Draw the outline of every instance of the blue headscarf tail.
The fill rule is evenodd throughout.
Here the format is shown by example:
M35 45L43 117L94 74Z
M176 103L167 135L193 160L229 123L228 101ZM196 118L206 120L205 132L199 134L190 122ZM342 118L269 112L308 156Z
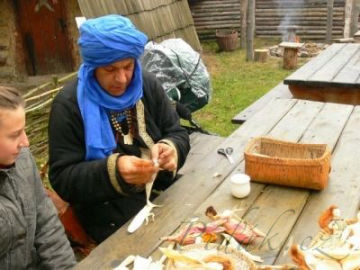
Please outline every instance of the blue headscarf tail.
M139 59L143 53L147 38L145 34L136 29L129 19L119 15L108 15L94 19L90 19L83 23L80 28L80 37L78 43L83 61L78 74L77 98L83 120L84 126L86 150L86 160L100 159L110 155L116 146L116 142L108 117L108 110L119 111L134 107L136 103L143 95L143 86L141 65ZM94 73L97 67L105 66L110 64L127 58L131 58L135 59L135 66L132 79L124 94L118 97L112 96L103 89L96 80Z

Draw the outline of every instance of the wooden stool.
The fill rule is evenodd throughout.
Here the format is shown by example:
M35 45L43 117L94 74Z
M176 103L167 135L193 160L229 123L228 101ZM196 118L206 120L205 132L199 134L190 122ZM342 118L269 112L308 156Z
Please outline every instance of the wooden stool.
M290 42L283 42L279 44L279 46L284 48L283 61L283 68L286 69L295 69L297 66L297 60L298 56L297 55L298 49L304 45L304 43Z
M268 49L255 49L254 52L254 61L257 62L266 62L268 54Z

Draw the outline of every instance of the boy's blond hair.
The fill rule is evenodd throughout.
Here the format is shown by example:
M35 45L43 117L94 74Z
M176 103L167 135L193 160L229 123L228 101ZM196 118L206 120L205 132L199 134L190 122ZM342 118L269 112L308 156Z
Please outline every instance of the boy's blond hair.
M0 86L0 109L16 109L20 106L24 107L25 103L21 95L15 88L3 86Z

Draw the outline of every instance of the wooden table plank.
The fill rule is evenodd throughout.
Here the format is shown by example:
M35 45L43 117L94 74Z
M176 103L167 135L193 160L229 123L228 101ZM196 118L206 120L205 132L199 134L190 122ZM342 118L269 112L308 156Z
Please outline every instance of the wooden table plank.
M265 232L272 233L271 226L277 220L276 229L281 231L286 230L290 231L297 217L306 201L306 195L303 201L298 200L293 202L291 199L295 192L302 194L306 193L302 190L292 190L288 193L286 188L271 186L265 187L265 185L257 183L251 183L252 190L249 196L243 199L234 199L230 194L230 188L229 177L222 183L206 200L195 212L194 216L204 217L204 213L206 208L211 205L221 212L225 209L242 208L237 214L241 216L246 213L246 219L255 224ZM298 101L297 103L269 134L289 140L297 141L308 127L312 120L316 117L323 106L323 103L303 101ZM257 243L257 245L250 247L249 251L255 251L264 258L268 262L273 262L276 255L281 246L278 247L276 253L272 254L273 250L267 250L266 248L269 242L267 238L263 242ZM292 224L285 220L278 217L284 217L283 213L294 215ZM236 172L243 171L243 163L237 168ZM268 120L263 118L262 122L256 121L257 125L261 125ZM293 206L291 211L286 212L289 206ZM282 243L287 238L285 234ZM275 203L276 207L271 207Z
M292 141L297 142L306 129L310 124L312 120L316 117L324 105L324 103L311 101L299 100L297 104L292 109L278 124L269 134L272 137Z
M277 222L275 223L267 223L267 219L258 221L258 223L266 224L269 228L271 225L271 235L268 237L274 236L270 241L278 243L276 247L272 247L266 258L266 262L270 264L274 263L283 246L287 239L287 237L295 223L304 206L307 201L309 195L309 191L304 189L284 189L275 198L276 203L280 206L275 210L270 210L275 216L283 218L283 215L286 214L286 225ZM313 121L306 121L310 124L298 139L304 143L327 143L332 150L334 147L345 123L350 114L352 106L333 104L326 104L316 116ZM281 128L281 121L278 126L273 130L271 135L276 135L277 138L289 138L287 129ZM265 204L259 204L258 206L261 210L262 215L265 215L269 210ZM272 185L267 187L270 192L274 189L279 189ZM293 132L294 140L296 136L296 132ZM288 130L290 130L295 127L289 127ZM300 120L296 115L295 118ZM263 195L267 193L264 191Z
M283 263L290 260L287 254L286 247L290 246L292 242L299 244L307 245L319 230L317 223L318 218L322 211L323 211L332 204L338 205L342 212L344 217L354 217L359 208L360 178L360 172L357 170L360 157L360 136L358 129L360 122L360 108L356 107L352 112L336 146L332 160L332 170L330 174L329 186L321 192L313 192L305 208L291 234L290 241L286 244L276 262Z
M75 269L108 269L117 265L127 256L131 254L138 254L146 257L153 252L160 243L160 237L171 234L179 225L183 221L188 217L193 215L194 211L218 186L240 161L240 154L250 138L267 133L291 108L297 102L294 100L279 101L275 100L256 115L253 119L267 119L267 121L261 125L257 125L255 121L247 122L230 136L221 146L230 146L234 148L234 153L233 157L237 164L230 165L226 159L216 153L216 149L203 160L199 162L197 171L190 174L185 175L157 198L154 202L165 206L155 210L156 218L155 222L142 227L133 234L129 235L126 230L127 223L94 250L88 257L77 265ZM239 133L248 135L241 140L237 139ZM215 173L220 173L220 177L213 177Z
M268 135L276 136L280 133L276 130L283 130L283 138L287 138L289 140L297 141L312 120L320 110L323 105L323 103L303 101L297 101L297 103L275 127L275 134L273 129ZM220 210L227 209L235 207L238 208L238 205L233 204L237 202L241 202L241 208L243 208L243 212L247 211L247 207L244 205L250 206L255 199L263 192L264 185L252 182L252 191L248 198L239 200L230 196L230 189L229 176L217 189L213 194L207 198L205 202L201 204L199 208L195 211L195 215L202 215L209 205L213 205ZM240 164L233 173L244 172L244 164ZM261 126L269 120L266 118L262 118L262 121L256 121L257 125ZM235 137L239 140L241 136L245 137L241 140L247 139L247 133L239 134ZM241 160L243 160L243 154L246 143L245 143L241 153ZM295 121L295 124L292 123L296 117L299 117L299 121ZM293 129L294 125L297 125L297 129ZM301 113L302 111L306 111L306 113Z
M243 137L243 134L249 130L254 134L251 138L255 136L259 136L265 134L272 129L265 129L257 123L263 123L268 128L268 123L264 122L264 118L271 122L270 123L271 128L273 128L273 122L275 118L279 122L285 114L298 102L298 100L292 99L272 99L270 103L259 111L252 117L252 121L248 121L244 123L227 138L235 140ZM266 132L263 131L266 130Z
M256 224L268 234L267 238L248 249L249 251L254 252L262 256L266 263L273 263L287 238L288 233L290 232L306 202L309 195L308 190L296 189L291 189L270 185L266 187L262 184L252 183L252 191L249 197L242 199L235 199L230 196L230 185L228 177L210 197L196 210L195 215L201 216L209 205L213 205L218 210L230 209L234 207L243 209L238 213L239 217L247 211L246 219ZM351 111L352 106L333 104L327 104L323 107L321 103L309 102L300 102L286 115L270 133L270 135L280 138L295 141L301 138L301 141L309 143L328 143L331 150L334 146ZM243 171L243 164L242 162L236 171ZM290 123L295 122L299 125L297 129ZM336 118L334 115L333 111L336 111Z
M322 110L315 120L307 130L303 136L302 139L303 142L319 143L326 143L331 151L333 150L339 138L338 138L342 131L354 107L355 106L349 105L340 104L332 103L326 103Z
M214 206L217 210L222 211L226 209L234 209L232 208L242 209L236 213L240 216L250 211L249 208L263 191L265 185L253 182L251 184L251 192L249 196L243 199L237 199L231 196L230 189L230 174L216 189L196 210L188 219L189 222L193 217L198 217L205 222L209 221L204 214L207 207ZM249 140L249 130L254 130L253 123L258 127L261 127L273 121L271 116L266 113L268 107L265 107L263 112L255 115L254 117L256 121L252 120L247 122L230 136L243 147L239 153L241 161L244 159L243 153L246 145ZM317 114L323 104L314 102L291 100L291 102L295 104L286 115L285 119L288 115L292 115L288 122L293 122L293 117L300 116L300 121L301 125L312 120L306 120L311 113L313 117ZM290 100L280 99L275 101L279 109L284 106L288 107ZM235 173L240 172L244 172L244 162L242 162L236 169ZM161 255L159 251L155 251L152 255L152 257L159 259ZM283 127L293 126L284 124ZM167 247L167 242L162 245ZM305 110L308 113L300 113ZM280 124L276 121L275 126ZM280 123L284 121L281 117ZM305 130L307 126L306 124L303 128ZM256 135L266 135L266 133ZM289 129L286 128L286 134ZM265 131L269 132L270 128Z
M233 117L231 121L236 124L240 124L248 120L249 119L256 113L268 104L272 99L277 98L292 98L292 95L287 85L284 85L282 82L268 92L249 106Z
M309 81L316 83L316 85L321 85L321 83L334 84L333 79L348 63L356 54L360 48L360 44L347 44L342 48L328 61L323 65L321 69L317 70L312 76L307 79ZM345 82L341 81L337 84L345 86Z
M347 44L333 44L314 58L300 68L289 76L284 80L284 84L308 84L308 79L315 73L319 70L332 58Z
M183 175L189 173L196 168L197 164L208 155L212 148L215 148L226 139L223 137L203 134L201 133L195 132L190 135L190 140L191 148L186 161L183 167L179 170L178 174Z
M335 77L332 81L335 83L356 84L360 84L360 46L357 51L346 65Z
M257 243L248 248L253 252L261 256L264 260L265 264L272 264L275 260L278 254L287 238L288 233L290 232L305 204L307 199L307 191L303 189L281 187L273 185L269 185L259 194L258 198L250 208L258 210L246 214L244 218L253 224L257 224L259 229L266 233L266 237L261 243ZM302 137L304 133L318 115L325 103L303 101L299 101L269 134L269 136L280 139L297 142Z

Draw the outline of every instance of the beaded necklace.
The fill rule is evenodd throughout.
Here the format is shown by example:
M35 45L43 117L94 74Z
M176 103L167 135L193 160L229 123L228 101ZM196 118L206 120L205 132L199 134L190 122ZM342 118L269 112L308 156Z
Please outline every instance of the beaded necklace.
M112 125L116 132L120 133L124 140L124 144L128 144L129 145L133 144L133 139L131 134L132 124L132 119L131 110L126 110L122 112L111 111L110 113L110 117ZM121 124L126 118L126 122L127 130L123 130L122 124Z

